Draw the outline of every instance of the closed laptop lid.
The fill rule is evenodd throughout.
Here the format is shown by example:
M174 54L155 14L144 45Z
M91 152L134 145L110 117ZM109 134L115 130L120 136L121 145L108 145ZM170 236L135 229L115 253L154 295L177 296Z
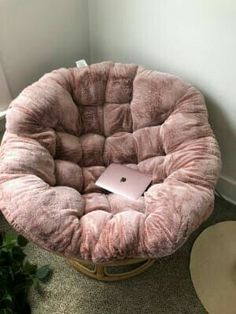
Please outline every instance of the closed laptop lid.
M119 194L131 199L136 199L140 197L146 189L152 180L152 176L148 174L141 173L140 171L130 168L124 165L114 163L109 165L95 183L96 185L105 189L111 192Z

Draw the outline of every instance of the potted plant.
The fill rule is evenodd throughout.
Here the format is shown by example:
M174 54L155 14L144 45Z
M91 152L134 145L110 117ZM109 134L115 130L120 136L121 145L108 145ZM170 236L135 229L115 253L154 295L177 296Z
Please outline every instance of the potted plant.
M28 241L23 236L8 232L1 232L0 235L0 314L21 313L27 314L31 312L28 300L28 292L31 287L39 288L41 282L46 282L51 277L52 269L47 265L40 267L26 260L26 255L24 252L24 248Z

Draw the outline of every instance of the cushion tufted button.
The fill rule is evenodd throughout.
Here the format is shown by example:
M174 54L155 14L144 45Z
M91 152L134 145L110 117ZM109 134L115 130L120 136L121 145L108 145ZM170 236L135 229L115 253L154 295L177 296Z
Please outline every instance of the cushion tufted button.
M88 133L90 134L85 134L80 137L80 142L81 144L83 157L80 163L80 165L86 167L93 166L95 165L100 166L104 165L103 156L103 154L105 139L104 137L98 134Z
M81 133L94 133L103 134L103 105L92 105L90 106L80 106L79 109L83 125L83 132Z
M99 187L95 185L95 183L98 178L102 173L105 169L105 167L103 166L93 166L89 167L82 167L84 185L83 188L83 193L100 192L102 192L102 189Z
M89 193L84 195L85 203L85 212L86 214L93 211L97 210L101 210L105 211L110 212L111 209L106 195L101 193Z
M59 132L57 132L57 143L56 158L58 159L71 161L77 163L79 163L82 157L82 150L80 142L78 137L71 135L67 133Z
M137 163L137 157L135 147L135 142L132 134L131 133L123 132L118 132L107 138L105 143L104 156L104 161L106 165L107 165L113 162L116 163Z
M83 180L82 169L76 164L75 163L63 160L55 160L56 181L56 184L62 186L68 186L74 188L79 191L81 192L82 190L83 184Z
M107 103L104 107L104 132L105 136L109 136L115 133L120 132L132 132L132 118L130 109L130 105L129 103L121 104L111 104Z
M107 197L109 201L112 213L114 214L125 211L132 210L142 212L144 212L145 206L144 199L142 196L140 197L136 200L132 200L128 199L127 198L120 195L111 193Z

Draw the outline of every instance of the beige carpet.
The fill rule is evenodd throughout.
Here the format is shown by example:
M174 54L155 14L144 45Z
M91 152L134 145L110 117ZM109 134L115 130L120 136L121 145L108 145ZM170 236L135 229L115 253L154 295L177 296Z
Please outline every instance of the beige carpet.
M209 313L214 314L236 314L236 221L228 221L216 224L206 229L202 233L197 239L193 246L191 255L190 268L192 280L198 296Z
M197 231L192 236L182 248L172 255L159 260L145 273L139 276L125 281L113 283L105 283L96 281L86 277L72 269L64 259L42 250L32 244L27 245L27 253L30 260L41 265L50 263L54 270L54 274L50 282L43 287L43 293L40 294L32 290L30 296L30 301L33 314L130 314L205 314L207 313L196 295L191 279L189 268L189 261L192 244L200 232L206 227L219 221L231 219L236 220L236 208L228 203L220 200L217 200L214 212L208 221ZM8 228L0 214L0 230Z

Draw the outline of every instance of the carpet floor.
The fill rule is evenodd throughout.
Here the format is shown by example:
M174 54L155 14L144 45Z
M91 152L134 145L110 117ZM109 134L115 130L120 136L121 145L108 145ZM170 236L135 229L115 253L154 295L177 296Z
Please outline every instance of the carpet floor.
M41 293L32 290L29 298L33 314L115 314L203 314L207 313L198 298L192 285L189 269L189 263L191 248L197 236L207 227L220 221L232 220L236 220L236 206L233 205L221 199L216 198L215 209L211 216L190 238L185 245L174 254L170 256L157 260L155 264L146 272L136 277L121 282L105 283L96 281L85 276L70 267L66 260L43 250L31 243L27 244L26 251L29 260L39 265L50 264L54 271L50 282L44 285ZM2 216L0 216L0 230L6 230L10 228Z

